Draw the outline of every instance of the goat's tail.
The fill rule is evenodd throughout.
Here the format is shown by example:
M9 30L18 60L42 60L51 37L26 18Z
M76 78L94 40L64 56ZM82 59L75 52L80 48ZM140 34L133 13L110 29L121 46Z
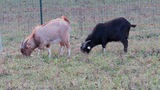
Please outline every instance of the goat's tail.
M131 27L135 28L137 26L135 25L131 25Z
M70 22L66 16L62 16L61 18L67 22L70 23Z

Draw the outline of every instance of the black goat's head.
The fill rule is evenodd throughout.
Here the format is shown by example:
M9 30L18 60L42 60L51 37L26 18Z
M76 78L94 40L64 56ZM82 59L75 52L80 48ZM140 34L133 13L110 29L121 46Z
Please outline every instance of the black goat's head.
M87 41L83 43L82 42L81 48L80 48L83 53L87 53L88 54L91 50L92 49L91 44L91 40L89 40Z

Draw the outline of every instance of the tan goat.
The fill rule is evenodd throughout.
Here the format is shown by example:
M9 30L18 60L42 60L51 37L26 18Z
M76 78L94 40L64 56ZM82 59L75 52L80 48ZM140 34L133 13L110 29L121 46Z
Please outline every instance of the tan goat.
M31 34L21 43L21 53L26 56L30 56L33 50L37 48L40 49L40 50L45 48L46 47L47 47L49 55L50 58L51 56L50 44L60 43L60 55L63 55L63 47L67 47L68 53L68 57L70 54L70 30L71 28L69 20L64 16L60 17L62 18L59 18L52 20L47 23L43 25L40 25L36 27L35 28Z

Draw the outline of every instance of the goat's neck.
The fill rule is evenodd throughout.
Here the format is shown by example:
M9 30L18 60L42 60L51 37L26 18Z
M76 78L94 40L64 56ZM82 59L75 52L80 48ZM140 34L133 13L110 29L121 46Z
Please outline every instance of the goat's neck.
M33 36L31 36L28 41L30 43L33 50L36 48L36 44Z

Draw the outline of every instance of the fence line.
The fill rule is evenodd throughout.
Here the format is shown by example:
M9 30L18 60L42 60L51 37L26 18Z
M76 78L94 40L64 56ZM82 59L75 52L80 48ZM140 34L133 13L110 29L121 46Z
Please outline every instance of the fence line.
M42 0L43 9L43 15L44 23L47 22L52 19L59 17L61 17L61 15L65 15L66 16L70 19L72 26L75 30L86 30L86 28L93 28L97 23L106 21L117 17L122 16L128 19L132 22L130 23L135 23L139 25L143 25L146 26L150 25L154 26L158 26L160 22L160 1L158 0L151 1L145 0L133 0L135 1L129 0L115 0L117 1L111 0L106 0L108 1L102 0L79 0L81 1L75 0L64 0L59 1L55 0ZM0 4L0 8L4 8L0 10L1 14L0 21L3 31L7 31L12 28L12 31L18 30L22 31L26 30L30 32L34 27L40 23L40 14L39 1L41 0L1 0Z

